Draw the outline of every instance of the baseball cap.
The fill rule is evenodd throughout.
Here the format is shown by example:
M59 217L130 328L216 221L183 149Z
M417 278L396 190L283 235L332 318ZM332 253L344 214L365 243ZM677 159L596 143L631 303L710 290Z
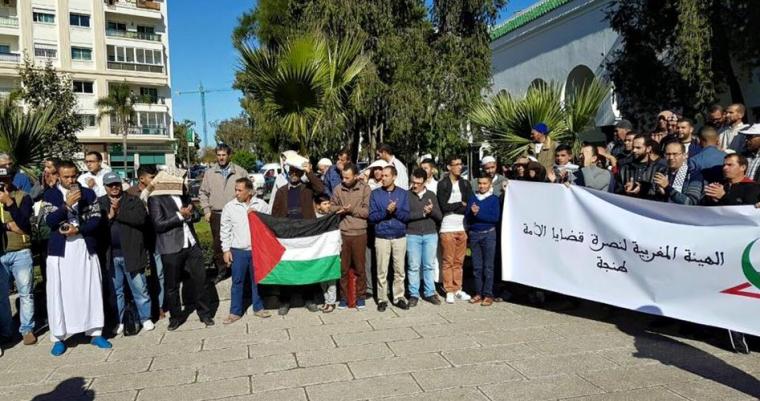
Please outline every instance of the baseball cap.
M632 124L629 120L624 119L617 121L617 123L615 125L616 128L620 128L624 129L633 130L633 128Z
M483 166L489 163L496 163L496 159L492 156L485 156L481 161L481 166Z
M535 125L532 129L544 135L546 135L549 133L549 129L547 125L544 123L539 123Z
M122 182L120 177L116 174L113 172L107 172L103 177L103 185L109 185Z

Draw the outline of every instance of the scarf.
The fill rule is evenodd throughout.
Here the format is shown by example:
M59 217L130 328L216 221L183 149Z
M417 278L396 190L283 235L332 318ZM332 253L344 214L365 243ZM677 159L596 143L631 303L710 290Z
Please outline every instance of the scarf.
M684 183L688 172L688 167L686 163L684 163L675 174L675 176L671 185L677 192L682 192Z

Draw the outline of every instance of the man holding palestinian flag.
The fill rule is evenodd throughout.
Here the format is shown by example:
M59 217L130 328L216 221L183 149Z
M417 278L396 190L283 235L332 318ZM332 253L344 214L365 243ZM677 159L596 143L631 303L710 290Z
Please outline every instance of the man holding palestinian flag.
M279 285L279 315L287 315L292 303L302 296L308 310L312 312L319 311L315 299L317 292L314 284L329 280L340 279L340 233L338 229L338 219L334 214L317 220L313 202L314 196L324 192L324 184L312 171L311 166L307 159L297 155L289 155L285 162L288 168L288 184L278 189L274 196L271 217L256 213L249 215L249 223L251 231L255 276L257 284Z

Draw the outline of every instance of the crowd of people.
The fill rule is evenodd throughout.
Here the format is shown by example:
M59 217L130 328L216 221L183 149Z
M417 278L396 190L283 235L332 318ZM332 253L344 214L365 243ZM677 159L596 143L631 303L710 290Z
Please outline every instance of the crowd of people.
M483 156L477 178L463 178L464 159L450 154L443 163L424 156L409 170L388 145L379 145L376 160L361 170L348 150L341 151L335 160L321 159L314 170L307 159L290 150L280 155L284 172L276 178L270 202L259 199L245 169L231 162L232 148L222 143L216 149L217 163L206 171L199 192L199 205L194 205L186 189L185 170L142 166L136 171L139 183L126 189L120 176L103 168L101 154L92 151L85 156L87 171L81 175L72 161L46 159L42 176L36 181L15 170L10 156L0 153L0 213L4 231L0 261L0 337L7 340L18 338L25 344L35 344L36 324L46 320L52 343L51 355L65 354L69 337L83 332L97 348L111 348L108 336L154 329L154 322L168 316L168 331L177 330L193 310L207 327L214 324L203 253L194 225L204 218L211 226L216 282L231 277L231 305L223 324L232 324L243 318L248 287L254 316L270 318L263 298L271 294L277 301L277 314L283 315L302 303L309 311L327 313L350 308L366 309L368 297L375 297L377 310L384 313L391 304L402 311L416 306L422 301L435 305L463 302L488 307L510 295L499 285L500 227L504 193L509 179L582 186L648 200L686 205L754 205L760 203L760 125L744 125L745 106L736 103L725 109L717 105L709 110L709 120L698 130L691 119L663 110L651 132L637 131L629 120L618 120L611 142L600 132L583 133L577 155L570 144L556 143L551 136L551 127L541 122L532 127L529 147L513 164L500 165L493 156ZM250 230L247 215L253 211L287 219L314 219L331 214L340 215L341 253L341 280L301 286L258 286L254 280ZM40 256L46 316L35 316L33 255ZM13 280L19 296L19 329L15 336L8 293ZM463 290L463 269L468 248L474 277L471 295ZM732 344L738 352L749 352L744 335L731 333ZM536 290L529 295L543 300L544 293Z

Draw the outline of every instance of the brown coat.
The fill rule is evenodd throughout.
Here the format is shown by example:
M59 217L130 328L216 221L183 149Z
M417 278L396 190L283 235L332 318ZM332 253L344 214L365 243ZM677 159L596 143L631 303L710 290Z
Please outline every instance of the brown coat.
M317 176L312 173L307 173L309 183L303 183L299 186L300 190L300 199L302 214L304 219L315 219L316 215L314 205L314 198L315 194L319 194L324 192L324 184ZM275 196L271 215L275 217L287 217L288 205L288 191L291 185L287 184L278 189L274 196Z
M331 211L338 211L342 206L351 206L351 212L346 214L341 217L340 228L342 234L348 236L356 236L366 234L367 226L367 220L369 212L370 187L362 181L358 181L352 188L348 188L343 185L338 186L334 192L331 201Z
M548 173L553 167L555 162L555 151L558 144L547 135L546 138L540 152L535 152L536 147L536 143L530 143L527 149L522 155L524 157L531 156L537 159L538 163L542 165Z

